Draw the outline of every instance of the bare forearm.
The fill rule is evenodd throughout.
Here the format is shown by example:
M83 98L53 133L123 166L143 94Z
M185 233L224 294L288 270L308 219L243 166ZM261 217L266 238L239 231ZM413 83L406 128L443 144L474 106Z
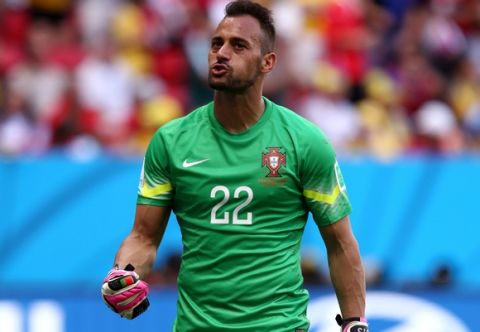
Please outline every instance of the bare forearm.
M142 279L148 276L155 260L157 250L162 238L166 227L170 212L170 208L145 205L137 205L135 217L134 226L131 232L123 242L115 258L115 263L122 269L128 264L134 265L136 271Z
M329 264L331 279L333 283L343 317L361 317L365 316L365 280L364 271L356 242L354 241L348 243L344 243L328 253Z
M157 244L146 239L139 234L134 232L132 232L123 242L115 258L115 262L120 268L124 268L128 263L134 266L136 271L143 280L151 271L156 256Z

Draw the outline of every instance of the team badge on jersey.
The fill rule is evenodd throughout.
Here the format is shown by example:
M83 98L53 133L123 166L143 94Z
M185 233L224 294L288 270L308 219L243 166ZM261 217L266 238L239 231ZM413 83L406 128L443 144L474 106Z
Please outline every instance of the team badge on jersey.
M280 167L286 165L286 157L285 153L279 153L280 147L268 147L269 153L262 153L262 166L266 166L270 172L265 176L270 177L280 177L279 171Z

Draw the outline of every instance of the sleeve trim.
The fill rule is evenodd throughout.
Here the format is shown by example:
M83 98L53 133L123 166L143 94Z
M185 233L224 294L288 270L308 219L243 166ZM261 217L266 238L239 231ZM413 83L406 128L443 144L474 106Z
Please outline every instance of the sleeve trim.
M159 195L168 192L172 190L172 185L169 183L164 183L166 184L162 184L152 187L151 187L146 184L140 188L140 190L139 194L144 197L149 198L154 198Z
M306 198L314 200L319 202L326 203L332 205L337 199L341 191L338 185L336 185L332 193L328 194L326 193L322 193L312 190L306 190L306 188L303 192L303 196L307 197Z

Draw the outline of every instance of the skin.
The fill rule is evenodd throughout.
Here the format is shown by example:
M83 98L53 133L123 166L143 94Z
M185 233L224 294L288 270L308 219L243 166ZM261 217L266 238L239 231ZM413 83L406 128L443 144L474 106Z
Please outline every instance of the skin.
M232 133L241 133L256 123L263 113L265 107L262 95L265 76L275 67L276 57L274 52L262 53L261 48L264 35L257 20L249 15L235 17L227 17L222 20L213 34L211 48L208 56L209 68L209 84L215 90L214 99L214 109L216 118L226 130ZM343 317L356 317L365 315L365 283L363 267L361 262L357 243L351 230L349 218L345 217L338 222L319 229L327 248L330 272ZM149 274L155 260L157 250L164 233L170 213L170 208L142 205L137 205L133 229L123 242L115 258L115 264L122 268L131 263L142 279Z
M261 45L264 35L257 20L250 16L245 15L237 17L226 17L218 26L213 35L211 47L208 57L209 67L209 84L215 90L214 99L214 107L216 118L226 130L232 133L241 133L256 123L263 113L265 107L262 95L265 76L274 68L276 61L276 55L273 51L262 55Z
M171 209L168 207L161 207L138 204L136 209L133 228L129 234L122 243L115 258L115 264L122 268L128 264L132 264L139 275L141 279L145 279L150 273L155 260L158 247L163 237L170 213Z
M320 232L326 246L327 251L330 275L337 297L343 318L354 317L365 317L365 280L364 271L359 252L358 244L352 232L349 217L347 216L333 224L320 228Z

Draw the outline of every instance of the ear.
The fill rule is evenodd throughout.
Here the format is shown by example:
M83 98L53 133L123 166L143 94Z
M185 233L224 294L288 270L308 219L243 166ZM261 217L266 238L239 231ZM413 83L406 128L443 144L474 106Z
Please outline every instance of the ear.
M273 70L273 69L275 66L277 58L275 53L273 52L271 52L264 55L262 61L261 72L266 74Z

